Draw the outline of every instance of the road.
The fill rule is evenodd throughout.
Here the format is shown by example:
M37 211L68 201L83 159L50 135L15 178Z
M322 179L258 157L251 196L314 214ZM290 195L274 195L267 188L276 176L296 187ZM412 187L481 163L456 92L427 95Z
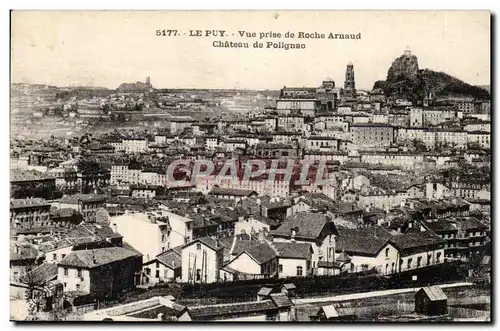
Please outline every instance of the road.
M336 302L375 297L398 294L409 293L417 290L419 288L405 288L401 289L395 289L376 291L357 293L342 295L325 297L321 297L298 299L294 299L293 301L295 305L302 305L318 303L325 302ZM439 287L444 288L460 287L467 286L471 286L475 284L468 282L457 282L459 283L446 284L438 285Z

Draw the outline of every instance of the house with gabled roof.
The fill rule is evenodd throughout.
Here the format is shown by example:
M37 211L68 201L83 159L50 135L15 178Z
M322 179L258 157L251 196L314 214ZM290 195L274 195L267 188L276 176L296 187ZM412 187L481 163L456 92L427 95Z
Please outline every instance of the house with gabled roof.
M264 242L258 242L254 245L248 247L242 251L226 265L227 267L247 275L252 275L256 278L277 276L278 270L278 253L268 242L262 241Z
M312 257L313 250L310 243L286 242L273 242L269 244L277 251L278 257L278 277L282 278L289 277L295 277L306 276L311 273Z
M65 292L77 292L85 294L90 294L100 297L111 295L120 291L134 288L139 281L142 264L142 254L129 248L119 247L108 247L106 248L74 251L64 258L58 264L58 279L63 283Z
M298 213L293 216L288 218L275 230L271 231L274 242L293 242L310 244L313 250L312 257L312 265L313 273L319 261L334 262L335 258L335 238L338 234L335 224L329 216L318 213L302 212L304 213Z
M224 247L219 240L211 237L200 237L182 246L181 258L182 270L182 282L199 283L212 283L220 280L220 271L224 264Z
M154 284L160 282L169 282L180 278L182 274L182 246L178 246L159 254L153 259L143 264L142 271L143 271L141 284Z

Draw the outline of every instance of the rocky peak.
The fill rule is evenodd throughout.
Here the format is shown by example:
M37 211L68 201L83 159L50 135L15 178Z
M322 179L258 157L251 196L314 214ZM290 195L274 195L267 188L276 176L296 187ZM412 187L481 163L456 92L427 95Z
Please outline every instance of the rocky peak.
M387 81L397 81L403 78L414 78L417 76L419 68L418 61L417 57L407 50L403 55L397 58L393 61L391 66L389 70L388 69Z

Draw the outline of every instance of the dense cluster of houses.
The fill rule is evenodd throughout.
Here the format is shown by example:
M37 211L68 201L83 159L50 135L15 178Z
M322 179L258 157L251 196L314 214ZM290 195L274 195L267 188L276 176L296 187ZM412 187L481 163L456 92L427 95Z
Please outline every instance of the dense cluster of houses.
M262 112L249 112L246 119L198 122L190 118L172 118L166 127L154 132L136 132L51 142L49 147L39 148L35 142L12 143L11 187L15 193L10 201L10 277L13 284L59 281L66 295L73 296L88 294L104 298L142 286L153 286L159 283L212 283L271 278L309 277L371 271L385 276L424 268L457 260L468 261L477 255L488 254L490 242L490 182L479 169L489 165L490 132L489 101L457 100L432 106L430 101L413 107L402 100L389 100L377 93L370 94L354 90L354 81L347 81L344 88L335 88L334 81L326 81L318 88L283 88L275 106ZM299 184L295 181L301 170L293 169L293 178L279 177L271 182L267 175L248 179L241 177L245 162L254 159L262 160L268 164L274 160L325 161L326 181L319 184L308 179ZM161 306L161 312L154 310L151 316L168 313L178 320L222 319L226 308L205 306L189 309L163 298L156 298L151 307ZM289 318L290 298L274 292L259 301L241 305L258 313L258 318ZM189 164L201 159L211 160L219 168L226 160L236 160L237 180L218 180L213 174L193 175ZM177 168L173 175L188 179L181 185L173 185L167 173L167 165L182 159L187 166ZM449 169L460 169L449 176L442 173ZM321 315L329 316L331 308L325 308ZM129 319L143 318L121 312Z

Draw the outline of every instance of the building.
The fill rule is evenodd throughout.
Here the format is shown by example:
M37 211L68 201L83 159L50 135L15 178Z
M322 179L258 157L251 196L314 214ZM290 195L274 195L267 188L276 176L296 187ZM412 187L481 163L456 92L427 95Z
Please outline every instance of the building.
M111 295L118 294L120 291L133 289L139 282L142 265L142 255L137 252L121 247L110 247L106 248L75 251L68 255L58 263L58 279L63 283L65 292L76 291L80 293L91 294L100 298Z
M182 274L182 247L179 246L159 254L153 259L143 264L143 277L142 284L155 284L162 281L164 283L174 281L180 279Z
M96 215L98 210L104 207L106 199L106 196L102 195L92 194L76 194L78 195L66 196L61 198L58 204L58 208L62 209L67 208L73 209L79 212L83 217L85 221L91 223L96 222Z
M343 234L337 238L336 253L338 254L337 259L342 253L346 254L350 259L350 267L349 272L360 272L370 270L375 270L380 274L390 274L398 272L398 250L389 240L390 236L382 234L387 231L378 228L379 236L376 236L375 232L367 236L363 237L349 233Z
M355 86L354 67L352 63L352 62L351 62L347 64L346 69L345 79L343 93L343 97L345 98L352 99L356 98L356 90Z
M394 142L395 138L395 130L393 126L387 124L373 123L358 123L356 124L351 124L349 127L351 134L351 138L354 144L365 147L372 146L390 146Z
M224 260L223 253L223 247L218 240L210 237L203 237L195 239L182 247L182 281L188 283L212 283L220 281L220 270L222 269Z
M122 140L123 150L127 153L143 153L148 151L149 142L147 139L139 138L125 138Z
M316 321L322 322L337 321L341 322L342 321L353 321L357 319L357 317L354 312L354 310L349 303L339 303L335 304L327 305L321 307L318 312L314 315L310 316L311 320Z
M271 293L261 300L256 301L211 305L189 307L188 310L194 321L206 321L251 322L264 321L283 322L288 322L293 321L292 307L295 305L285 293Z
M430 286L419 289L415 295L415 312L420 314L429 315L444 315L448 313L447 306L447 296L439 286Z
M409 115L409 126L413 128L415 127L417 128L421 128L423 124L423 109L419 108L410 108Z
M335 138L322 136L311 136L307 138L306 143L306 150L311 151L318 151L323 152L338 151L339 144L339 140Z
M479 145L482 149L490 149L490 144L491 134L490 132L482 131L470 131L472 132L467 132L467 143L475 143Z
M335 225L332 219L324 214L305 212L300 212L288 218L275 230L271 231L273 237L273 241L278 242L294 242L311 244L313 250L312 257L312 272L315 273L318 263L322 261L335 263L335 244L338 233Z
M170 225L170 220L168 215L160 209L154 212L130 213L126 213L122 215L110 217L109 222L112 229L123 236L124 240L144 255L144 262L148 262L159 254L168 250L180 244L184 244L184 238L181 243L175 238L171 238L172 229Z
M301 115L311 117L313 117L315 113L315 107L316 101L313 99L283 98L276 101L276 111L280 114L285 115L289 115L293 111L300 111Z
M311 245L307 243L287 242L273 242L269 245L277 251L278 259L278 278L309 276L312 270L312 255L313 251Z
M304 124L304 118L303 116L295 115L291 115L287 116L279 116L277 119L277 128L288 132L302 132Z
M26 199L11 199L10 204L10 229L33 229L42 227L46 227L50 225L50 210L51 206L49 202L40 198L30 198Z
M229 268L251 278L267 278L275 276L278 274L278 252L273 248L272 244L264 241L262 242L257 241L252 245L242 251L226 265Z
M257 192L250 190L240 189L222 188L214 187L209 193L209 195L213 196L218 199L227 200L233 200L237 202L250 197L259 195L257 193Z
M186 307L174 302L174 298L170 296L163 297L157 296L155 297L120 305L105 309L96 310L85 313L83 317L83 321L104 322L173 322L171 321L181 322L192 321L191 317Z
M415 232L412 231L405 234L393 235L391 238L392 245L399 251L398 272L416 269L432 265L440 264L444 263L444 253L445 241L433 232L429 231Z

